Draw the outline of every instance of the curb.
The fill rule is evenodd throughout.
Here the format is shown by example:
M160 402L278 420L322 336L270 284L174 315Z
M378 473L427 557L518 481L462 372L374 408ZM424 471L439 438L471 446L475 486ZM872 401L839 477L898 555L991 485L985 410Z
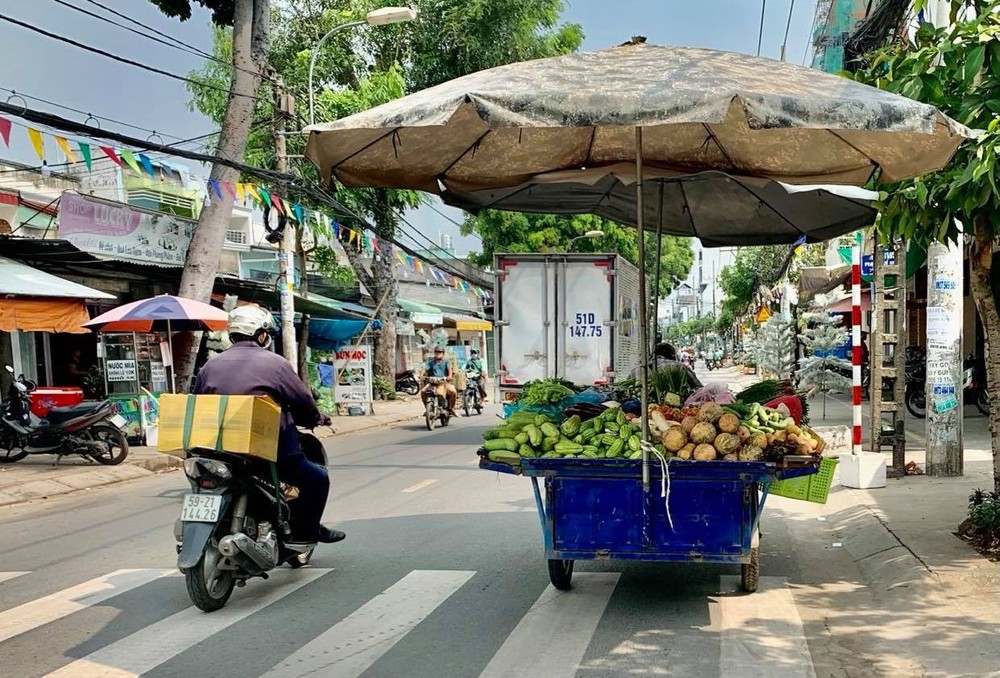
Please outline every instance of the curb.
M335 418L332 427L317 429L314 431L314 435L321 440L326 440L332 438L366 432L387 427L394 424L418 419L422 416L419 412L414 414L398 415L392 415L391 418L375 420L376 418L390 415L370 415L372 418L365 422L365 425L345 431L338 431L337 428L338 419Z
M15 487L0 490L0 507L3 507L51 498L72 493L149 477L157 474L171 471L182 466L181 459L158 454L154 456L115 466L98 467L82 472L27 482Z

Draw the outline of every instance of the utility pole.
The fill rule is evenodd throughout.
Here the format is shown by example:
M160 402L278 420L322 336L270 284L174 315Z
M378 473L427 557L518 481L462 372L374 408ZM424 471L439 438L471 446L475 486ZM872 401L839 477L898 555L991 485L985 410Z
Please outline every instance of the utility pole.
M278 257L279 267L279 289L281 320L281 332L283 355L298 370L297 345L294 323L294 267L295 233L291 221L286 215L285 227L279 244L280 248ZM291 107L291 97L285 93L282 77L273 72L273 127L276 158L275 169L282 174L288 172L288 160L286 144L286 118Z
M963 239L960 234L957 243L948 245L933 242L928 248L928 294L926 336L927 340L925 397L926 415L926 471L929 476L947 477L963 475L963 339Z

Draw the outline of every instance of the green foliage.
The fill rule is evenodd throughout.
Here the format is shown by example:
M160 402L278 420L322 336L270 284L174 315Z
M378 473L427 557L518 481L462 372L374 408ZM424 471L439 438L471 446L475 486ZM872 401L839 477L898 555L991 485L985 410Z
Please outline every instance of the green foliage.
M231 26L233 22L235 5L235 0L149 0L167 16L179 18L182 22L190 19L192 15L192 3L194 2L212 11L212 21L219 26Z
M420 9L420 28L410 34L409 51L412 57L409 81L413 89L422 89L462 75L509 63L576 52L583 40L583 30L578 24L559 24L565 4L562 0L419 0L412 5Z
M1000 532L1000 494L977 489L969 497L968 517L975 530Z
M681 323L677 323L667 326L665 333L667 340L673 343L686 344L693 344L703 339L707 335L715 332L716 320L713 315L706 315L698 318L694 318Z
M318 271L324 278L333 283L352 284L358 280L352 266L340 264L336 253L331 247L325 246L318 246L313 250L312 255L313 261Z
M950 164L942 171L913 180L888 185L882 202L878 227L883 237L900 237L926 243L931 241L954 242L959 234L956 218L968 227L983 228L994 238L1000 231L995 214L1000 205L996 174L997 142L1000 137L997 115L1000 111L1000 16L996 12L1000 5L997 1L972 0L952 3L953 11L962 6L974 9L975 14L946 28L937 28L927 23L922 24L911 42L903 42L885 47L866 56L854 78L859 81L930 104L969 127L987 130L979 138L960 147Z
M486 210L475 216L469 215L462 226L462 233L466 235L474 233L482 239L482 252L470 254L470 260L480 266L490 266L495 253L565 252L571 239L592 230L602 230L605 236L592 239L578 239L573 246L574 252L617 252L634 264L638 264L638 250L636 230L590 214L573 215L531 214ZM659 296L665 296L687 277L694 259L689 239L665 235L662 243ZM651 281L655 272L655 236L646 239L646 265Z
M778 282L787 267L790 282L797 281L796 267L790 265L793 249L788 246L763 246L761 247L744 247L739 249L732 264L727 265L722 268L719 275L719 286L724 295L721 307L723 312L735 319L753 312L759 302L758 293L762 286L769 287ZM794 259L796 266L819 266L824 262L825 243L805 245L801 255Z
M384 400L396 400L395 384L387 377L375 374L372 379L373 389L376 398Z

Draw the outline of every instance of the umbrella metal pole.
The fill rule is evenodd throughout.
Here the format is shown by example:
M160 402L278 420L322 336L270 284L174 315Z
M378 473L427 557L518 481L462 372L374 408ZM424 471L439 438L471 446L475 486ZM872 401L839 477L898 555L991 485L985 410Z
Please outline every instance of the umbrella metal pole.
M648 354L648 307L645 258L643 180L642 141L642 128L638 125L635 130L635 142L637 206L637 231L639 286L639 321L640 325L639 346L642 359L640 367L640 396L641 408L640 421L643 440L648 437L648 372L649 365ZM650 487L650 463L648 445L643 445L642 450L642 483L644 492L648 492Z
M172 393L177 393L176 384L176 368L174 360L173 346L172 343L171 320L167 319L168 349L170 353L171 373L171 381Z
M663 191L663 184L661 181L658 185L657 216L657 237L655 259L654 296L657 302L657 304L654 320L655 327L654 332L654 341L658 343L663 340L659 330L658 306L660 289L662 253L662 219ZM655 359L652 364L656 365Z

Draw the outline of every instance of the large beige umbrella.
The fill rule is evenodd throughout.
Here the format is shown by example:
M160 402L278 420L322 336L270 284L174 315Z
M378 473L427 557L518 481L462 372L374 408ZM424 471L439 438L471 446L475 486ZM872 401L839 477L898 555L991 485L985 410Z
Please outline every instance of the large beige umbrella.
M636 41L613 49L512 64L471 74L334 122L311 126L306 153L328 180L334 178L349 187L387 187L417 189L454 198L454 203L483 204L496 189L516 188L500 200L516 211L538 211L537 204L517 206L522 193L559 190L558 184L576 185L576 199L625 186L635 186L619 200L635 204L639 252L644 251L645 220L650 212L661 217L692 203L684 195L685 183L660 183L647 192L644 172L654 168L661 178L717 171L739 182L739 177L763 178L789 185L863 185L879 171L882 181L898 181L942 168L971 131L930 106L830 74L763 58L712 50L655 46ZM600 175L621 162L635 165L634 176L613 181L552 179L554 172L599 170ZM640 256L640 354L648 356L648 303L644 259ZM642 361L642 426L646 430L647 364ZM801 236L786 225L773 241L795 242ZM644 489L649 489L649 456L644 447L642 469ZM829 217L839 223L852 222L831 203ZM853 213L859 206L846 199L838 204ZM781 215L771 209L770 224L778 224Z
M635 161L635 127L643 127L642 153L645 165L683 173L717 170L728 174L764 177L794 184L865 184L879 167L883 181L898 181L942 168L970 131L928 105L827 73L769 59L713 50L632 44L611 49L506 65L462 77L337 121L312 126L306 154L323 172L349 186L390 186L439 193L442 186L459 193L521 184L539 173Z

